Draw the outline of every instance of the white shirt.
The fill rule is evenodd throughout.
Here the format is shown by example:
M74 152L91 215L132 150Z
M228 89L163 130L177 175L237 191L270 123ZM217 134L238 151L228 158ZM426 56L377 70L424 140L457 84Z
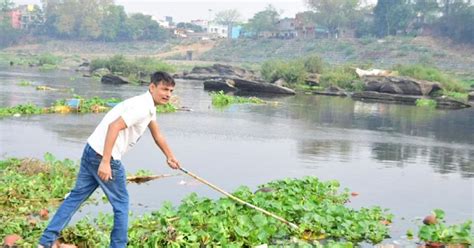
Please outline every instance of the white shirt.
M156 120L156 108L151 93L147 91L146 93L125 100L114 107L107 113L86 142L99 154L103 155L105 140L109 124L116 120L117 118L122 117L127 127L119 132L117 139L112 150L112 155L113 159L120 160L122 156L132 147L135 145L152 120Z

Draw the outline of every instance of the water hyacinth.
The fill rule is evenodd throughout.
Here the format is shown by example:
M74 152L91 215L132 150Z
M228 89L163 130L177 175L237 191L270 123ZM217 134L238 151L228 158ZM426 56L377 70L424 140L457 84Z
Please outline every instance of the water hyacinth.
M31 115L35 114L58 113L62 114L71 113L97 113L106 112L122 100L115 98L101 98L96 96L91 98L86 98L76 95L70 99L59 99L54 102L51 107L40 107L32 103L22 104L12 107L0 107L0 117L19 115ZM175 112L179 109L175 105L171 103L157 106L157 113L170 113Z
M250 97L248 98L236 96L227 95L222 91L218 91L220 92L211 92L210 94L212 98L212 104L217 107L224 107L233 104L262 104L266 103L265 101L260 99L256 97Z

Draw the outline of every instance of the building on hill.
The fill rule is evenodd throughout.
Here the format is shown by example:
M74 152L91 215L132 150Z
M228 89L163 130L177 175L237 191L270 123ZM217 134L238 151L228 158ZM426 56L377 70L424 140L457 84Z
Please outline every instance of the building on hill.
M228 36L228 28L227 26L214 23L209 23L209 24L206 30L210 35L211 37L220 38L227 38Z
M294 18L283 18L277 22L277 30L274 34L273 36L277 38L286 39L292 39L297 37L298 35L296 28L296 19Z

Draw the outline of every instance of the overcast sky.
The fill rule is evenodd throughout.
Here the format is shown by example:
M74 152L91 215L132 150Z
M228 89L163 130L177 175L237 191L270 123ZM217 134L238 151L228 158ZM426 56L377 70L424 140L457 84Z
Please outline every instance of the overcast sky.
M151 15L158 19L164 19L165 16L172 16L175 22L195 20L196 19L203 19L207 20L214 17L217 12L228 9L237 9L241 15L242 21L251 18L257 12L265 9L270 3L278 10L282 10L282 17L294 17L295 13L308 10L304 0L218 0L154 0L115 0L116 4L123 5L127 13L134 13L139 12ZM32 3L39 4L40 0L18 0L14 3L21 4Z
M217 12L228 9L237 9L241 15L243 21L250 18L257 12L264 10L270 3L278 10L282 10L282 16L293 16L298 12L304 11L308 9L303 0L237 0L224 0L216 1L208 0L204 1L200 0L177 0L173 1L167 0L154 0L156 1L146 0L133 1L131 0L117 0L116 3L125 6L127 12L140 12L152 15L160 19L165 17L163 16L172 16L175 21L188 21L196 19L212 19Z

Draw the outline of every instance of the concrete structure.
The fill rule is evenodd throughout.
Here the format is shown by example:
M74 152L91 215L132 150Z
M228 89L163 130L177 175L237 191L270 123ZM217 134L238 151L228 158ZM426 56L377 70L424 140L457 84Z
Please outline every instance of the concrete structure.
M227 38L228 36L228 27L224 25L214 24L216 23L210 23L207 28L207 33L208 33L218 38Z
M289 39L295 38L298 34L296 28L296 19L294 18L286 18L279 20L277 23L277 31L274 36L278 38Z

